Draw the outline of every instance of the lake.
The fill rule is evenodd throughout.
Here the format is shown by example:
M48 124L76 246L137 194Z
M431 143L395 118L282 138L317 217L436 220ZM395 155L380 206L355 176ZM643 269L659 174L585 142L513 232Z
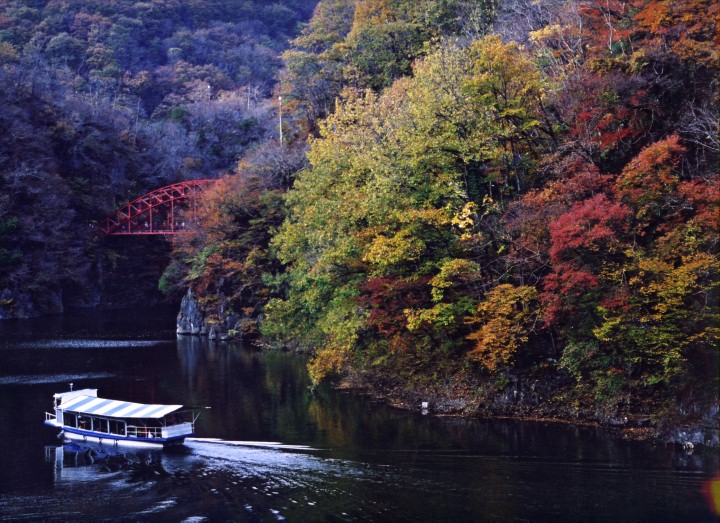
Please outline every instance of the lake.
M128 311L84 312L54 318L0 321L0 520L120 521L716 521L704 493L709 480L718 474L717 452L689 453L671 446L623 440L600 429L549 423L441 418L392 409L360 395L321 387L311 391L303 357L192 337L175 338L174 309L158 308ZM63 456L56 432L43 424L44 413L51 410L53 393L69 390L69 382L78 388L97 388L100 396L144 403L177 403L204 408L196 425L196 435L182 447L137 458L155 461L159 467L146 471L75 462Z

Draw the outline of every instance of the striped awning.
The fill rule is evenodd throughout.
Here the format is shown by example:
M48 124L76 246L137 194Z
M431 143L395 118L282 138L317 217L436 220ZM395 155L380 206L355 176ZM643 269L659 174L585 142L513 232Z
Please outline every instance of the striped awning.
M79 395L71 398L59 405L61 409L68 412L118 418L151 418L156 419L181 409L183 405L142 404L101 398L92 396Z

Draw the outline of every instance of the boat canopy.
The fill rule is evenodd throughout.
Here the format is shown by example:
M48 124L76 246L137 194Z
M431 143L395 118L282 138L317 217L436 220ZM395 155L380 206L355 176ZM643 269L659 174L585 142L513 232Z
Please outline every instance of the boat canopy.
M158 419L163 417L182 408L182 405L143 404L100 398L95 396L77 395L60 404L59 408L68 412L118 418L147 418Z

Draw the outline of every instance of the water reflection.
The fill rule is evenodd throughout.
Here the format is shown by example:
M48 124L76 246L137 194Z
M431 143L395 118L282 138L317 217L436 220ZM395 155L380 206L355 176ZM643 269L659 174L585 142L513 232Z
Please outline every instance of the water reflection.
M266 438L289 443L306 443L319 451L300 456L234 448L228 443L211 445L207 440L190 442L195 457L202 457L201 475L243 486L244 494L285 498L286 505L264 507L279 517L307 515L309 511L321 519L330 514L353 520L391 515L412 520L534 519L640 519L670 520L692 514L702 520L710 515L700 499L704 481L719 466L715 454L679 455L671 450L623 441L596 429L553 424L430 418L389 409L366 398L321 387L311 393L303 361L283 353L266 354L191 337L178 343L178 358L182 363L183 379L199 398L228 408L214 408L202 426L203 434L225 439ZM291 496L295 489L302 489L307 502L303 504ZM257 516L259 502L250 503ZM226 487L226 497L237 491Z
M0 409L5 415L0 425L0 513L4 519L44 519L82 521L115 520L368 521L388 520L421 521L534 520L715 521L702 491L718 470L718 453L686 453L667 447L627 442L594 429L553 424L437 418L393 410L361 396L321 387L311 391L303 359L285 353L262 353L246 347L191 336L168 342L174 314L155 314L150 322L134 314L95 321L96 316L59 321L49 331L39 323L16 324L16 335L0 324L0 334L10 334L0 342ZM197 435L179 449L160 453L155 469L112 468L100 463L84 464L45 458L45 447L57 448L57 438L41 423L54 393L65 389L64 381L73 381L77 387L101 388L103 396L147 403L179 403L208 407L196 424ZM157 323L170 325L167 330L157 329Z
M159 449L148 449L140 450L116 444L66 442L60 445L51 445L45 446L45 461L53 466L53 478L55 482L91 478L103 472L112 472L127 471L136 479L144 477L152 479L156 476L168 476L163 466L163 451Z
M313 434L307 431L307 404L312 399L303 359L282 353L263 353L234 344L220 343L193 336L179 337L177 348L184 387L189 393L190 404L212 407L198 422L197 433L204 436L231 439L263 440L274 439L290 443L305 441L313 438Z

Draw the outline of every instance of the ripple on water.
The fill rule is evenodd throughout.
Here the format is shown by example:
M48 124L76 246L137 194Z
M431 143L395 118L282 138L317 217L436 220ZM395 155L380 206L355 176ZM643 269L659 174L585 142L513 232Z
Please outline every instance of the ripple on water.
M9 346L10 348L19 349L105 349L128 348L143 348L159 346L166 346L169 344L175 344L176 340L116 340L94 339L59 339L55 340L43 340L15 343Z
M156 503L152 506L145 510L138 513L139 516L147 516L164 512L176 506L177 504L177 500L173 498L160 501Z
M321 449L300 448L273 442L251 442L194 439L185 441L191 452L182 462L183 471L175 472L185 480L185 487L195 491L199 486L208 496L219 497L227 507L243 507L244 512L265 520L322 519L329 514L342 515L343 519L371 519L387 517L387 506L373 502L373 496L367 493L407 488L428 493L437 492L441 486L398 470L391 474L384 468L361 462L329 457Z
M0 377L0 385L34 385L58 383L65 383L69 381L87 379L95 380L112 378L115 375L105 372L98 372L96 373L68 374L36 375L17 375Z

